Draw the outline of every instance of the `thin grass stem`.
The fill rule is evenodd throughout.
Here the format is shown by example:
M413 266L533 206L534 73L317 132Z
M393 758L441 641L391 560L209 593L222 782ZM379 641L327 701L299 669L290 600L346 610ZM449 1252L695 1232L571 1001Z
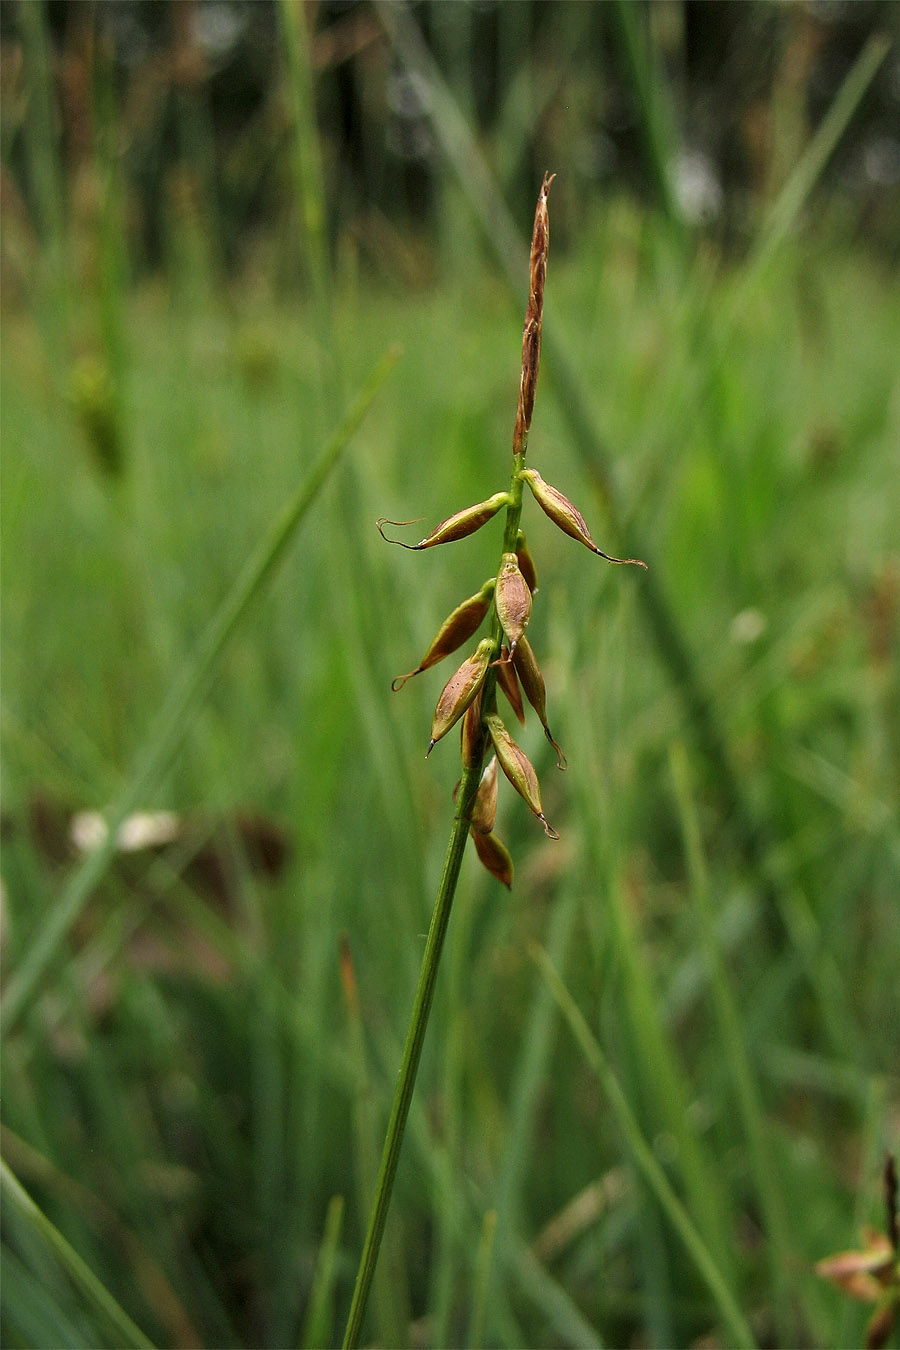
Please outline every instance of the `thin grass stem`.
M806 203L891 46L890 38L884 32L875 32L869 37L773 205L748 262L729 317L732 324L742 311L751 293L789 233Z
M364 1316L382 1240L436 983L440 958L446 934L469 829L469 815L481 777L481 761L464 768L452 827L421 966L415 997L385 1140L373 1204L359 1266L343 1342L345 1348L358 1346Z

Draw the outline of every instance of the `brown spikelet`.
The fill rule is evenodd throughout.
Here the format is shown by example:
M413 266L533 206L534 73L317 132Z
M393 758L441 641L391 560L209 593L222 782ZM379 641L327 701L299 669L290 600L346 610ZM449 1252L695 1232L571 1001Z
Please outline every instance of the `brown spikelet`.
M415 544L407 544L400 540L390 538L383 530L386 525L403 526L415 523L415 521L395 521L382 516L375 523L385 541L415 551L424 549L463 538L477 531L503 507L509 503L509 495L505 492L498 492L485 500L454 514L440 523L431 533Z
M500 660L494 663L497 673L497 682L508 700L517 719L521 725L525 725L525 717L523 701L518 678L507 646L502 646ZM520 644L525 641L524 637L520 639Z
M514 871L511 855L496 835L492 833L483 834L472 830L471 835L479 859L488 871L499 881L511 890Z
M485 720L496 756L504 773L513 786L526 802L532 812L541 822L548 837L558 839L559 835L548 823L543 811L538 780L534 768L520 747L513 741L499 717L492 713Z
M429 756L434 746L459 720L478 694L484 681L493 649L492 639L487 638L480 643L475 653L462 664L446 684L438 699L433 719L430 744L425 757Z
M549 243L549 221L547 205L548 192L555 175L545 174L538 200L534 223L530 261L530 286L523 333L522 360L519 395L513 441L513 455L524 454L532 418L540 359L544 291Z
M481 763L483 755L484 735L481 723L482 692L480 688L475 698L466 710L461 722L461 758L464 767L469 768Z
M441 626L427 651L415 669L394 679L391 686L394 691L399 691L408 680L436 664L457 649L475 633L485 617L490 606L496 579L490 578L480 591L463 602L452 612Z
M636 565L646 569L646 563L639 559L614 557L598 548L591 536L584 518L571 501L555 487L547 483L536 469L530 467L520 470L520 476L528 485L542 510L564 533L582 543L594 553L611 563L627 565Z
M470 813L470 829L479 834L489 834L493 829L496 817L498 794L498 764L496 756L492 756L484 770Z
M532 604L532 595L518 566L516 553L503 553L495 589L495 607L503 629L509 641L511 655L530 620Z
M534 561L527 544L524 532L520 529L517 534L515 550L519 568L533 596L538 591L538 581L536 567Z
M520 640L513 657L513 664L526 697L538 716L544 729L545 735L557 754L557 767L563 770L567 767L566 759L560 747L551 734L546 717L546 688L540 668L532 648L524 636Z

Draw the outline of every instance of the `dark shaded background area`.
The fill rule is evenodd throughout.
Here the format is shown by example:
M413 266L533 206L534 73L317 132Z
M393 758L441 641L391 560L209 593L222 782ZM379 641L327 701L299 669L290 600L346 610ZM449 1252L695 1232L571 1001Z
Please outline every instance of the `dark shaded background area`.
M173 213L198 210L226 273L246 264L262 233L282 238L291 229L290 140L277 9L269 0L126 0L98 6L83 0L52 0L47 9L58 100L53 130L68 173L75 173L96 150L101 104L112 99L120 114L114 149L127 196L129 256L137 272L166 266ZM684 216L740 251L873 28L898 29L898 8L888 0L788 5L685 2L634 6L663 76L660 114L673 155L669 168ZM546 0L511 4L447 2L410 6L448 82L486 144L504 145L503 176L515 214L527 216L532 185L547 165L567 164L573 196L585 204L622 182L647 203L658 195L641 139L640 94L632 77L619 5L565 5ZM311 36L332 243L351 235L373 267L384 267L383 230L432 234L441 208L440 167L417 83L392 57L376 11L366 2L330 2L302 7ZM897 256L900 167L900 73L896 56L885 62L823 182L842 228ZM26 109L15 4L3 5L5 158L21 191L27 220L41 233L44 207L19 131ZM541 112L533 134L514 134L537 99Z

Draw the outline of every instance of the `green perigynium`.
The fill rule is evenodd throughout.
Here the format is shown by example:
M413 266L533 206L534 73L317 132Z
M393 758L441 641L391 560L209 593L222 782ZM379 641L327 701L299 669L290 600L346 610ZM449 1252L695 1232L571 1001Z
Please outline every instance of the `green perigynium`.
M509 488L447 518L417 544L406 544L384 535L384 526L405 524L381 518L377 526L388 541L417 551L463 538L481 528L505 505L506 521L498 574L449 615L416 669L392 682L395 691L413 676L434 665L471 638L487 618L492 629L446 684L436 706L428 752L458 722L462 722L462 767L481 770L486 752L492 754L468 814L469 829L479 858L494 876L510 887L513 871L509 853L493 833L499 767L552 839L558 837L544 816L536 773L529 760L510 735L497 710L497 688L503 692L519 720L524 721L522 694L537 714L548 740L557 752L559 769L567 763L547 724L545 686L538 662L525 635L537 586L536 569L520 526L524 483L544 512L562 531L611 563L646 565L638 559L617 559L597 547L581 513L562 493L525 462L540 360L543 302L549 244L548 193L554 175L545 175L537 204L531 249L529 297L524 326L520 386L513 440L514 466Z

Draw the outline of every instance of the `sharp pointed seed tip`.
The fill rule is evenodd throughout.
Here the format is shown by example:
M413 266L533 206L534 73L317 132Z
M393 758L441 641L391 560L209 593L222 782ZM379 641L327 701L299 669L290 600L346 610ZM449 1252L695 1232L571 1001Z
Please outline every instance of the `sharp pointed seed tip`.
M557 768L562 771L566 771L568 766L566 757L558 743L554 739L548 726L544 725L545 736L553 748L557 755Z
M399 692L406 682L422 671L422 666L414 670L403 675L395 677L391 684L392 691Z
M615 557L594 546L593 550L597 556L599 556L611 564L620 565L636 565L648 571L647 565L643 560L636 558L621 558Z

